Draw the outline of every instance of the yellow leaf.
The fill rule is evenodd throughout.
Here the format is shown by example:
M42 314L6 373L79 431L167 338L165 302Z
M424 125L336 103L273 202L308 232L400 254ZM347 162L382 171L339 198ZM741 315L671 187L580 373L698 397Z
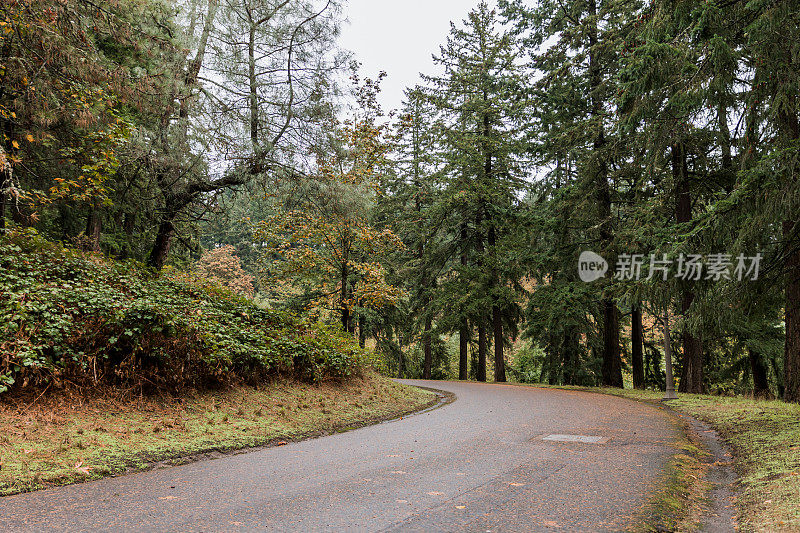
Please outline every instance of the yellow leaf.
M15 149L19 149L19 145L17 141L12 141L12 145Z
M35 142L34 141L34 137L30 134L27 134L26 137L27 141L31 143Z

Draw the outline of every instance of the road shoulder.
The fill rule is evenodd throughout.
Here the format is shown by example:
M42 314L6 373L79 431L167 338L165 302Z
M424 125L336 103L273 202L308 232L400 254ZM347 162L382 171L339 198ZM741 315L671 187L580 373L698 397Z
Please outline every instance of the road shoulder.
M256 387L243 386L176 397L143 398L127 404L110 398L72 399L52 397L37 405L0 404L0 433L3 446L0 452L0 497L19 493L218 458L346 431L395 419L436 407L453 399L448 395L402 385L371 373L345 382L310 385L287 381Z

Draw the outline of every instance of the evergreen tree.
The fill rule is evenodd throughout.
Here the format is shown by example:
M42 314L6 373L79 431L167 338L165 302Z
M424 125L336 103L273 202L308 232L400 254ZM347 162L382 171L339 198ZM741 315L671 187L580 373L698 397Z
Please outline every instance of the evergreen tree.
M577 243L591 243L599 253L613 264L618 252L615 234L617 224L614 208L618 202L615 181L617 162L625 156L625 146L615 134L614 113L615 81L619 63L618 47L627 26L629 14L635 3L611 1L599 3L594 0L559 1L541 1L531 8L519 0L505 0L500 3L505 16L529 51L538 80L535 85L536 133L535 149L538 163L545 168L556 169L549 174L557 179L560 199L569 201L562 208L569 212L571 226L578 227L573 236L562 235L562 245L574 248ZM623 386L619 333L620 315L612 284L604 283L597 304L601 341L593 344L602 355L602 384L619 387ZM577 264L577 251L560 257L566 261L551 271L565 273ZM566 334L576 339L564 339L568 362L572 356L580 329L571 329ZM585 291L567 276L565 288L570 294L581 294ZM564 300L556 296L552 305L561 306ZM548 343L555 347L562 344L558 339ZM577 213L587 213L578 221Z
M518 306L515 295L518 265L508 243L513 240L517 224L518 193L524 188L525 169L521 160L525 146L526 116L529 111L519 48L511 35L499 29L498 15L482 1L459 28L453 24L446 43L434 60L443 70L443 75L424 77L427 83L426 94L437 111L443 153L446 159L442 211L452 215L449 219L449 232L453 240L452 257L463 258L453 266L458 281L446 285L452 290L456 284L468 311L466 316L457 317L453 329L465 334L464 322L468 320L478 328L478 380L486 380L486 361L490 332L493 341L495 381L506 381L504 349L509 328L514 331ZM438 305L446 307L452 295ZM464 348L460 357L463 364Z
M398 264L397 273L409 296L409 309L414 321L414 330L421 331L421 341L423 348L423 379L431 379L433 372L433 345L440 342L438 334L434 332L434 323L438 317L437 310L433 304L438 288L438 281L448 262L444 249L444 242L447 236L441 225L441 212L438 208L440 158L437 152L437 137L432 122L433 110L419 88L407 90L403 108L400 112L393 170L387 177L387 182L379 201L379 217L400 235L405 245L404 250L398 252L396 260Z

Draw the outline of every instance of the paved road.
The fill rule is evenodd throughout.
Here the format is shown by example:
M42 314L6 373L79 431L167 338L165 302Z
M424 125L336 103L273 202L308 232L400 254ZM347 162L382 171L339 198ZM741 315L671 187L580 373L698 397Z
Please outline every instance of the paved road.
M587 531L620 530L642 504L671 452L677 429L668 415L653 407L613 397L588 393L498 385L413 381L456 393L457 401L438 409L400 420L332 436L182 466L0 499L0 531L266 531ZM604 444L563 443L541 439L549 434L569 434L611 438Z

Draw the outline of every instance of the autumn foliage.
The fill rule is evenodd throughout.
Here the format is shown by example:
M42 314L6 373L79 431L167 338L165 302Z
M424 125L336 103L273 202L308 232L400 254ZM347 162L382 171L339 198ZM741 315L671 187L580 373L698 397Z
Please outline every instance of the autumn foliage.
M352 330L352 319L358 309L378 309L397 304L404 291L388 282L382 258L403 247L402 241L389 229L376 227L370 219L377 197L380 193L378 184L387 164L387 155L391 147L386 126L379 123L376 100L379 80L366 79L363 85L355 74L353 80L360 109L351 119L335 126L332 143L336 149L318 155L316 174L287 200L276 206L276 213L256 225L256 236L265 243L264 268L266 281L283 291L282 297L302 289L310 296L309 310L318 316L338 315L345 329Z
M240 261L236 254L235 246L225 245L206 251L195 265L194 270L198 275L228 288L233 292L240 295L252 298L254 294L253 277L249 275L242 269Z
M155 35L144 35L132 26L135 10L124 1L104 2L104 9L86 1L7 0L0 7L0 161L0 191L16 205L23 201L32 217L42 205L61 200L67 200L102 205L109 201L108 181L119 166L119 155L131 132L132 122L123 116L123 106L129 111L142 109L137 95L147 91L151 79L140 75L135 81L120 51L135 56L151 46L160 47L165 43ZM23 174L28 177L24 184L15 177ZM143 9L152 9L145 3Z

